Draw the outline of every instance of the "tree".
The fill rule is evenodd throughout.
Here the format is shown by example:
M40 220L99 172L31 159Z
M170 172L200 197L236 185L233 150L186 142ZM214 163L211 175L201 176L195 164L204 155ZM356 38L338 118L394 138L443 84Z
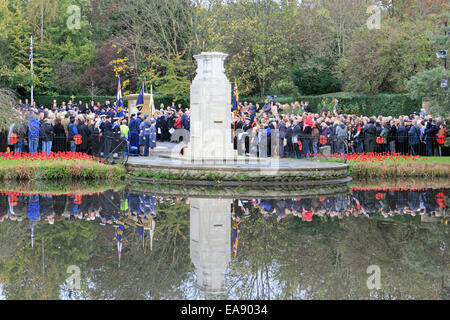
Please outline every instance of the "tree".
M291 70L291 76L292 80L297 87L300 94L303 95L310 95L331 93L340 91L341 87L341 82L335 78L330 69L331 64L319 60L318 63L302 66L302 64Z
M352 40L347 51L338 63L339 78L344 82L344 91L358 92L372 94L383 92L400 93L406 91L405 81L418 72L424 71L431 66L435 65L435 61L431 57L434 52L434 48L428 42L426 31L432 29L434 24L430 21L412 22L401 22L394 20L388 21L384 19L380 30L370 30L364 27L358 29L353 33Z
M450 103L449 96L450 92L449 87L443 89L440 85L441 81L450 77L450 71L445 70L441 67L436 67L436 68L421 72L412 77L407 84L407 89L411 98L418 99L429 98L431 103L429 112L435 115L441 115L448 118L450 117Z
M429 67L425 70L419 72L410 78L406 85L409 95L417 99L429 99L431 104L428 111L436 115L442 115L450 118L450 109L449 94L448 79L450 72L437 65L438 65L442 62L436 58L435 53L437 50L448 49L450 45L450 36L447 34L450 28L444 29L441 22L450 18L449 11L447 11L440 14L436 15L434 20L440 22L435 24L435 28L428 31L428 45L434 49L430 54L429 58L433 61L434 68ZM441 87L441 80L447 80L447 87L445 88ZM450 8L450 4L447 3L447 8Z
M14 91L10 90L11 89L0 88L0 131L8 130L10 125L14 123L14 124L18 125L25 122L24 117L12 107L15 105L17 97Z
M297 41L293 41L300 31L296 21L301 15L298 5L295 1L284 1L280 2L269 0L252 1L248 0L222 3L218 1L214 5L210 19L215 22L210 28L208 34L207 49L213 51L223 51L230 55L226 61L226 71L229 78L238 80L241 92L246 92L250 94L259 94L263 96L274 88L280 88L280 82L291 89L293 85L289 77L289 71L294 62L306 50Z

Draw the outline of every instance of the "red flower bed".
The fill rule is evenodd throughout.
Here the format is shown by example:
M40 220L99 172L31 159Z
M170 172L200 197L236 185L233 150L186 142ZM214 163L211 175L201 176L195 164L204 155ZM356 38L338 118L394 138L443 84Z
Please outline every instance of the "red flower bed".
M402 160L423 161L429 159L426 157L422 157L419 155L414 156L412 155L406 155L399 153L395 153L386 152L382 153L352 153L346 155L347 160L357 163L370 162L381 162L386 160L390 160L394 162ZM336 153L327 157L320 154L307 154L310 156L324 158L328 158L345 159L345 156L341 154Z
M87 154L78 152L59 152L55 153L53 152L49 154L40 152L38 153L18 153L11 152L7 153L0 153L0 160L26 160L31 162L40 160L41 161L62 161L66 160L75 161L82 161L103 162L103 160L97 157L91 156Z

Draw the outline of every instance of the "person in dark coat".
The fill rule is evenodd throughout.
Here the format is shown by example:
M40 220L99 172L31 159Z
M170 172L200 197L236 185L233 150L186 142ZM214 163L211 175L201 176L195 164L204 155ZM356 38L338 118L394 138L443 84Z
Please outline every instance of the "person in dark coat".
M301 152L299 148L298 141L300 141L301 136L302 134L302 130L300 125L298 122L298 120L294 120L293 125L292 140L293 148L295 153L295 157L298 158L302 157L301 156Z
M130 148L133 147L139 147L139 124L136 118L136 114L132 113L134 114L131 114L131 119L129 123L130 141Z
M61 215L65 212L67 199L67 195L56 195L52 197L53 207L53 209L56 215Z
M374 152L375 148L375 144L377 135L377 129L375 125L375 121L372 117L368 123L364 128L363 127L365 152Z
M130 210L132 214L132 215L136 216L139 212L140 214L140 202L139 195L137 194L132 193L128 194L128 201Z
M112 144L114 137L114 133L112 127L112 122L113 116L108 116L103 124L102 122L102 130L103 146L102 150L103 154L104 157L108 157L111 150Z
M90 135L89 129L87 125L86 120L82 119L84 120L81 120L79 125L78 128L79 133L81 136L81 144L79 145L78 146L79 151L84 153L88 153L87 152L89 148L89 133Z
M144 120L140 125L140 144L139 142L140 148L140 155L143 156L149 156L149 142L152 124L151 123L148 119L149 114L145 114L147 115L144 115ZM155 130L155 141L156 139L156 128Z
M244 133L243 135L244 139L245 153L247 155L249 155L250 151L250 142L252 130L252 126L249 117L246 117L242 129Z
M111 190L106 190L100 197L100 201L101 205L100 216L106 220L107 221L111 220L113 215L117 219L120 215L120 196L117 191Z
M42 152L44 152L48 154L50 154L52 149L52 144L54 136L54 128L50 122L51 122L51 120L47 118L41 127L42 131L42 137L41 135L42 143Z
M40 210L43 218L44 218L51 224L55 223L54 222L54 215L55 215L53 207L53 202L52 195L50 194L40 194L39 196L39 200Z
M277 123L277 128L279 132L279 137L278 146L279 148L278 153L280 158L283 157L284 157L284 140L286 137L286 131L287 131L285 122L283 120L281 115L277 115L276 117Z
M8 140L8 130L3 130L1 131L0 132L0 152L5 152L7 151L8 143L7 138Z
M99 135L100 134L99 123L97 123L90 119L88 128L89 132L88 145L88 154L98 157L99 155L100 148Z
M160 138L162 142L171 140L170 139L170 136L168 122L168 114L162 114L160 118L161 137Z
M397 130L398 142L398 151L403 154L407 154L408 152L408 133L403 120L400 120L399 123Z
M408 140L409 146L411 149L411 153L414 155L418 154L418 152L420 141L420 128L416 121L415 121L413 125L410 128L408 132Z
M427 123L424 131L426 147L428 156L433 156L433 148L436 142L436 136L439 130L439 127L434 123L435 121L430 118Z
M182 128L183 128L189 131L190 129L190 110L186 110L184 114L182 116Z
M67 146L66 139L67 139L66 134L64 127L61 123L61 118L57 118L59 119L56 119L55 124L53 127L54 136L53 141L53 151L56 152L65 152L66 150L66 144Z

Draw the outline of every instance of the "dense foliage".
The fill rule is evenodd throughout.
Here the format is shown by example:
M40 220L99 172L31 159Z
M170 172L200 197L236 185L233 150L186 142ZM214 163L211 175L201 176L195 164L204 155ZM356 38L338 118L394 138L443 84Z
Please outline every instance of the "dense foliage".
M229 54L226 64L227 75L232 83L236 78L241 93L254 96L278 95L321 94L341 90L366 94L389 93L408 93L407 81L417 75L443 65L435 55L436 50L448 48L448 38L442 39L444 33L443 22L449 15L449 2L444 0L429 0L379 1L382 7L380 29L369 29L367 8L374 2L370 0L297 1L293 0L173 0L169 1L149 0L1 0L0 5L0 87L13 88L20 96L29 95L31 80L28 58L30 35L34 40L35 95L63 95L110 96L115 94L115 76L121 75L124 94L137 92L143 80L153 84L157 93L179 101L187 101L189 97L189 84L195 74L196 64L193 55L203 51L222 51ZM417 85L410 85L416 97L425 97L433 92L416 90ZM79 24L72 25L77 18L73 6L79 7ZM317 61L327 61L326 65L317 64ZM448 99L437 103L448 105Z

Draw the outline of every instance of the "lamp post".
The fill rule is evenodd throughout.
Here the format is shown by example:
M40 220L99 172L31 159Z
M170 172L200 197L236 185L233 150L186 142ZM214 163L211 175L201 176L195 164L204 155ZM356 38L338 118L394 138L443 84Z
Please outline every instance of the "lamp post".
M444 23L445 29L445 36L448 36L449 32L447 30L448 20L446 19ZM445 56L444 61L444 70L446 70L447 64L447 56Z

